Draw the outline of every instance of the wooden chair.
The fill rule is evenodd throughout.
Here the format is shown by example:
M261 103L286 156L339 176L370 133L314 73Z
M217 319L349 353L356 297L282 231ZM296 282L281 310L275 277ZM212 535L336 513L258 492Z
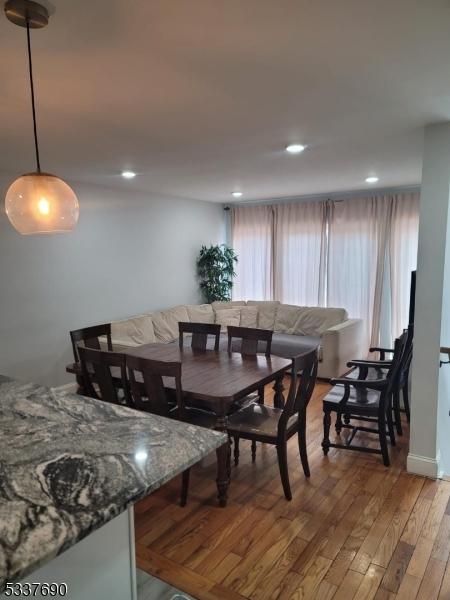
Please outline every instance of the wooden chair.
M203 323L179 322L179 346L182 350L184 343L184 333L192 334L191 343L191 347L196 350L204 351L207 349L208 341L208 336L212 336L214 339L214 350L219 351L220 334L221 324Z
M132 399L135 408L165 417L182 419L184 415L184 404L181 380L182 368L181 362L169 362L147 359L128 355L126 359ZM186 506L189 485L190 469L186 469L182 475L181 506ZM175 385L176 408L174 409L164 384L163 378L174 378Z
M248 356L253 356L259 353L263 353L270 357L273 331L253 328L234 326L228 326L228 352L239 352L243 355ZM261 404L264 404L264 385L258 391L247 396L234 406L231 407L231 413L257 401ZM252 458L253 463L256 458L256 441L252 441L251 448Z
M235 441L234 451L235 465L239 462L239 438L276 445L281 479L285 496L288 501L292 499L288 473L287 454L287 441L297 433L300 456L305 476L310 477L310 471L308 463L306 441L306 411L315 386L318 366L317 353L315 349L292 359L291 383L286 403L284 409L278 409L256 403L242 409L229 417L228 431Z
M80 361L84 393L90 397L115 404L131 406L131 400L130 396L126 370L126 359L124 354L83 347L78 347L78 352ZM111 372L114 368L115 373Z
M75 363L79 361L78 347L82 346L99 350L102 348L99 340L100 337L106 337L107 345L107 350L112 351L113 349L111 335L111 323L98 325L70 331L70 335Z
M354 379L347 377L332 379L330 383L335 387L323 399L324 423L324 437L322 443L323 453L327 455L330 447L382 454L384 466L390 465L387 441L387 426L391 444L395 446L395 437L392 416L392 394L404 354L407 337L407 331L401 337L396 340L393 358L385 377L373 380L363 379ZM380 449L351 445L354 437L360 431L379 434ZM329 434L331 421L331 412L336 412L336 432L340 434L342 427L352 429L351 435L345 444L335 443L330 442ZM364 426L355 426L350 423L350 419L377 423L378 428L371 428ZM348 421L342 424L341 416L346 414Z
M411 324L406 331L407 335L403 357L393 388L393 409L398 436L403 434L401 421L400 394L403 395L404 410L409 424L410 418L409 395L409 374L413 351L414 324ZM386 353L394 353L394 349L371 347L369 352L379 352L380 360L353 360L346 364L354 369L351 375L359 379L375 379L385 377L392 363L392 359L386 359Z
M233 326L228 326L228 352L239 352L244 355L255 355L258 353L262 353L270 357L273 332L272 330L266 330L253 328Z

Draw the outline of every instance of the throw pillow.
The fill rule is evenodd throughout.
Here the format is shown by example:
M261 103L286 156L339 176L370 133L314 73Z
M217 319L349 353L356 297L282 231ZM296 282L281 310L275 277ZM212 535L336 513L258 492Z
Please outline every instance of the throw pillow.
M214 323L214 312L210 304L203 304L201 305L187 305L186 307L188 314L190 322L195 323Z
M245 306L241 308L240 321L240 326L244 327L257 328L258 308L257 306Z
M230 309L217 310L215 313L215 323L220 324L221 326L221 332L227 332L227 326L239 326L240 324L241 308L234 308Z

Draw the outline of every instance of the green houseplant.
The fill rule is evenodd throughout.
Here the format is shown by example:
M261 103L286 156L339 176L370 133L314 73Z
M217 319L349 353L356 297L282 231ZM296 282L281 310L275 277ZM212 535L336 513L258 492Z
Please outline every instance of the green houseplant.
M231 291L233 284L233 278L236 274L234 270L235 265L238 259L234 250L224 244L208 247L202 245L197 261L197 270L200 281L200 288L203 296L206 302L210 303L214 301L227 301L231 299Z

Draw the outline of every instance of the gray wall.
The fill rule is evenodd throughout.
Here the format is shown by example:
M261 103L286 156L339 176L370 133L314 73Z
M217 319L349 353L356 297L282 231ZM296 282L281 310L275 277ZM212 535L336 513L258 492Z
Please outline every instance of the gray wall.
M77 228L72 233L41 236L21 236L12 227L2 209L0 216L0 373L49 385L59 385L72 379L65 374L65 365L72 359L68 333L70 329L108 321L183 303L196 303L200 300L195 275L195 259L201 245L225 241L225 224L222 206L217 204L123 192L75 184L80 204L80 217ZM0 180L0 197L3 204L7 181Z

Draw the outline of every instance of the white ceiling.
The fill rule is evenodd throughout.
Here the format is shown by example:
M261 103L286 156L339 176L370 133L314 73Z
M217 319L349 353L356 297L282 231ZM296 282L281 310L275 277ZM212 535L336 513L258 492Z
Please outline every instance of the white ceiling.
M169 195L229 203L231 190L241 188L244 200L250 200L365 188L364 177L376 173L381 187L417 184L421 177L423 124L450 120L450 0L54 0L55 11L47 28L32 33L42 167L66 179ZM0 171L12 178L33 168L32 141L24 30L13 26L2 16L0 23ZM286 144L299 141L309 146L303 154L291 157L282 151ZM126 182L117 173L129 167L140 175Z

